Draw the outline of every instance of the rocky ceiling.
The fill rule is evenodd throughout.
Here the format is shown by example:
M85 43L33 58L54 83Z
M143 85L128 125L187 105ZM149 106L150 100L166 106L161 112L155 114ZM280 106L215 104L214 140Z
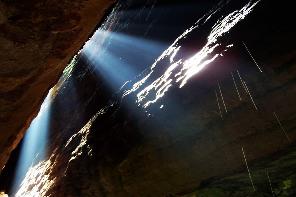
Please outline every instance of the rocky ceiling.
M96 26L113 2L112 0L8 0L4 0L0 2L0 169L3 168L11 152L19 142L29 124L36 114L43 99L52 85L56 83L63 70L71 58L90 36Z

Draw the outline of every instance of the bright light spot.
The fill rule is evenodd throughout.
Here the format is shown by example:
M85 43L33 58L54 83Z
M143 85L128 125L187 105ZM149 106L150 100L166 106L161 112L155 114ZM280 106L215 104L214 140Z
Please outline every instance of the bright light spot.
M107 106L98 111L87 123L85 126L80 129L80 131L71 136L67 142L65 146L65 148L69 146L74 140L75 139L80 138L80 142L79 143L76 147L74 151L72 151L70 160L69 160L68 164L73 160L74 160L80 156L81 154L82 156L84 146L86 146L88 153L89 156L91 156L92 149L87 144L88 136L90 132L90 129L93 123L97 118L100 115L104 114L109 108L113 106L113 104L111 104Z
M0 192L0 197L8 197L8 195L3 192Z
M78 56L76 54L71 61L64 70L63 72L63 76L61 76L67 79L70 77L74 68L77 63Z
M51 177L52 171L54 168L56 164L54 160L56 156L54 154L47 160L41 161L36 165L30 168L27 173L24 180L23 181L20 188L17 192L15 196L16 197L36 197L47 196L46 193L50 188L54 185L56 178Z
M178 42L183 39L190 33L198 27L200 23L205 23L216 11L202 18L193 26L188 29L176 39L174 43L159 56L157 60L153 63L145 76L133 84L131 89L124 91L123 97L132 93L136 93L137 102L139 106L146 108L161 99L172 86L176 85L182 87L187 84L188 80L214 61L230 48L234 45L229 45L225 46L219 42L219 38L223 36L240 21L244 19L252 10L257 3L249 3L242 8L231 13L217 22L213 27L207 38L207 42L198 52L188 59L176 59L181 47ZM45 196L49 189L54 185L56 178L52 177L52 172L56 165L56 160L57 156L53 154L49 159L45 160L46 152L46 143L50 110L51 93L49 93L41 107L39 114L32 123L25 136L14 184L14 189L17 189L22 179L23 181L19 190L17 190L16 197L34 197ZM94 65L100 65L96 69L111 83L115 83L121 85L124 80L136 72L129 68L127 63L123 63L123 58L119 57L116 58L114 54L107 52L101 52L99 56L97 52L107 47L108 43L106 41L109 36L120 43L124 46L133 45L144 51L153 51L157 45L153 43L143 40L123 35L110 32L107 24L104 28L97 31L98 35L95 39L89 40L86 44L83 51L93 61ZM87 142L90 130L92 124L99 115L105 113L109 106L107 106L93 116L83 128L69 139L64 148L66 148L78 138L78 145L71 153L71 157L69 163L81 155L84 148L86 145L89 154L92 150L87 146ZM164 72L160 73L156 73L156 67L162 66L160 62L165 59L169 60L169 64ZM73 61L65 71L68 77L71 72L75 63ZM165 105L160 105L161 110Z
M186 37L191 32L198 27L200 23L205 23L217 10L212 12L207 18L207 14L199 20L195 25L186 30L183 34L179 36L169 48L165 50L162 54L151 66L148 74L138 81L134 83L131 89L127 90L123 93L123 97L129 94L136 92L137 100L138 105L146 108L157 101L165 95L169 88L176 84L181 88L188 82L188 80L197 74L208 65L214 61L219 57L223 56L223 53L233 46L232 44L225 46L219 42L219 39L231 30L237 23L245 18L253 9L258 2L252 3L250 2L242 8L231 13L216 22L208 36L206 44L196 54L189 58L184 60L183 59L175 60L175 58L181 47L178 42ZM169 59L170 65L168 65L167 69L164 73L157 77L154 75L159 75L155 70L156 67L161 66L164 59ZM149 84L145 84L150 80Z
M18 197L33 197L50 196L46 194L50 189L55 184L57 177L54 176L53 170L56 169L57 162L60 156L55 154L57 151L57 149L53 151L53 152L49 159L44 160L33 166L29 168L22 182L20 187L15 196ZM68 141L65 146L66 149L71 143L75 143L72 141L78 137L81 138L80 142L74 151L72 151L70 161L69 159L68 164L73 160L80 156L82 152L83 147L87 145L86 143L88 138L89 130L92 124L96 119L100 115L105 113L109 108L113 106L113 104L111 104L98 111L80 131L72 136ZM87 146L88 154L90 154L91 150L89 146Z
M77 158L78 156L82 155L83 147L87 145L87 141L88 137L90 131L89 130L92 124L95 120L100 113L101 115L100 111L99 113L95 114L81 130L77 133L76 133L72 136L70 138L67 142L65 146L66 147L70 145L75 138L80 138L80 142L79 144L73 152L72 150L70 161L69 159L69 163L73 160ZM90 154L92 150L91 150L89 146L87 146L88 152Z

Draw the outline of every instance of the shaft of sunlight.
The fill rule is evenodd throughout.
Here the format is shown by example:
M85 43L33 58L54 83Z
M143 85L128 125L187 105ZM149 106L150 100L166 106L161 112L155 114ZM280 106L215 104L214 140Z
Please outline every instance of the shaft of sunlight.
M95 73L109 85L113 90L117 90L127 81L137 76L141 71L145 69L145 66L151 64L161 51L162 51L166 48L161 43L150 40L145 39L116 32L106 31L102 29L98 29L94 35L86 44L83 49L83 53L88 59L91 64L94 68Z
M13 194L17 191L27 172L31 166L37 163L42 160L46 157L46 150L48 137L50 112L51 94L52 90L50 90L42 105L38 114L32 122L30 126L27 130L24 137L19 158L18 161L16 170L13 183Z

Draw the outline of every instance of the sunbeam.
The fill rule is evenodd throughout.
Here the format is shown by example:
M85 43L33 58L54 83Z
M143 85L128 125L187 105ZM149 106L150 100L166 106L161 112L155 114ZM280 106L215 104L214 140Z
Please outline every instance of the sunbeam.
M165 47L162 43L151 41L136 37L114 32L98 29L94 35L85 45L82 52L88 58L92 65L96 74L104 79L110 86L113 90L118 90L122 84L138 75L142 70L154 60Z
M61 63L59 80L47 95L36 117L31 123L20 145L15 149L4 170L5 183L0 188L0 196L6 195L19 197L62 196L156 196L212 196L212 188L214 194L242 196L259 195L263 191L269 195L277 196L291 189L295 177L289 177L296 161L288 162L288 155L294 158L296 149L288 153L296 139L295 97L292 93L296 88L295 78L296 68L289 49L279 47L282 39L277 40L280 34L276 33L269 34L272 30L283 25L269 27L279 15L274 16L274 10L267 10L269 1L253 0L236 1L232 0L212 0L200 3L193 0L175 3L160 0L126 1L121 0L113 4L106 14L104 21L97 21L98 28L89 40L76 46L82 47L67 66ZM82 17L81 28L85 25ZM62 47L58 47L57 52L61 52ZM8 178L14 176L14 181ZM71 55L77 52L76 48Z
M52 90L50 90L42 105L38 114L34 120L33 120L24 137L22 146L15 174L13 186L13 194L17 191L29 168L45 158L47 153L46 147L47 147L48 136L50 116L51 109L50 111L51 98Z

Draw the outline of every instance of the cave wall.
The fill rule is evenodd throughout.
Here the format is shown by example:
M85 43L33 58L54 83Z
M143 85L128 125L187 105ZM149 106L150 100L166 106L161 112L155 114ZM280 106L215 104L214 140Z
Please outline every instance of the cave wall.
M35 116L50 87L56 83L70 59L74 56L94 30L96 26L114 1L108 0L84 0L70 1L66 0L58 1L12 0L0 1L0 110L0 169L2 170L11 152L17 145L22 138L31 121Z
M70 76L63 76L58 83L53 97L51 123L48 151L48 158L29 170L27 179L19 192L19 196L27 196L34 188L45 196L148 196L179 196L190 192L209 179L222 177L239 171L247 188L244 194L250 194L250 184L246 168L242 151L243 146L252 171L256 170L254 166L260 159L268 157L272 161L274 153L293 146L296 139L295 120L296 69L295 64L294 33L289 27L293 20L292 13L286 11L289 6L265 1L248 20L232 31L230 37L237 47L228 57L214 63L182 89L175 88L162 100L165 108L154 107L150 115L135 104L135 94L121 99L122 92L114 94L103 74L96 73L93 63L94 57L90 57L84 53L80 53ZM229 71L240 70L250 89L258 108L255 109L249 96L240 85L242 100L237 97ZM214 90L217 90L216 80L220 81L228 110L221 119L217 106ZM241 44L241 40L245 41L256 56L257 60L264 69L263 73L258 72L256 66ZM274 116L275 111L278 115L290 139L286 137ZM281 169L288 175L291 167ZM278 9L284 11L277 15L273 15ZM275 170L272 175L283 172Z

